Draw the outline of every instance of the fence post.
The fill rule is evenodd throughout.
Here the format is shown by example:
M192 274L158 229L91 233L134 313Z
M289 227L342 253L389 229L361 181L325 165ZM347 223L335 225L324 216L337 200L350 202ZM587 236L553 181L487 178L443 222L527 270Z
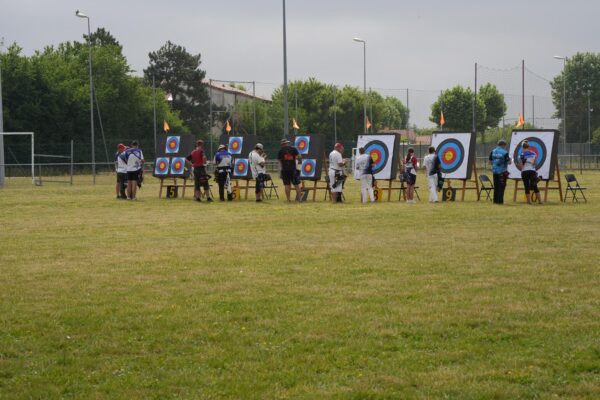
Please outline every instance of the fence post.
M71 152L70 153L70 184L72 187L73 183L73 168L74 168L73 164L74 146L74 142L75 141L71 140L70 147Z

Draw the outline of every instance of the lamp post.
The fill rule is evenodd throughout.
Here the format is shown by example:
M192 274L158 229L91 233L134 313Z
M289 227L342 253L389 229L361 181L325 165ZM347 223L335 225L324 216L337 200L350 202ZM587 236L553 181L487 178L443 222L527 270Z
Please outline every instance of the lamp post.
M285 0L283 0L283 53L284 75L284 84L283 88L284 106L284 139L289 133L289 126L288 103L288 91L287 68L287 48L286 25L286 4Z
M566 153L567 133L566 110L566 62L568 61L568 57L564 56L554 56L555 59L563 61L563 90L562 103L563 125L563 136L564 150Z
M93 89L92 66L92 44L91 40L90 19L87 15L78 10L74 13L77 17L87 19L88 36L89 54L88 58L89 68L90 92L90 115L91 137L91 146L92 164L92 168L93 184L97 183L96 182L96 175L95 152L94 125L93 108Z
M4 162L5 164L4 153L4 137L1 133L4 132L3 121L3 114L2 91L2 78L1 69L2 65L0 60L0 187L1 189L4 185L5 177L5 167ZM4 44L4 38L0 38L0 55L1 57Z
M367 107L366 103L367 103L366 80L366 41L362 39L358 38L353 38L353 41L364 44L363 45L363 51L364 71L363 92L364 100L363 121L363 128L366 132L367 126L367 113L366 111Z

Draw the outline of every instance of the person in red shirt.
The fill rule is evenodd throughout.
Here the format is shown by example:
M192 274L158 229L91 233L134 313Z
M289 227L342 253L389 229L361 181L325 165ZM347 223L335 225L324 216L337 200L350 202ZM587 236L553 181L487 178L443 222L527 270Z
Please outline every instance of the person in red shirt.
M404 161L404 179L407 185L406 192L406 199L407 203L415 203L414 197L414 193L417 175L417 159L414 153L414 149L412 147L408 149L408 152Z
M207 158L204 153L204 144L203 140L198 140L196 143L196 147L186 159L192 163L193 167L195 191L194 196L195 200L199 202L201 201L201 187L204 187L204 193L209 203L213 201L210 194L209 179L205 167Z

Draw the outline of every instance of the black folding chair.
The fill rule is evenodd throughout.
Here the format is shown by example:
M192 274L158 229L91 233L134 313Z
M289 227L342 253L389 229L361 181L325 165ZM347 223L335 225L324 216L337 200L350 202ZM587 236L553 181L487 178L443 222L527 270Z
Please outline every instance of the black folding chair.
M267 174L263 183L264 184L263 188L263 192L265 196L265 198L270 199L272 198L273 193L273 191L276 198L279 199L278 193L277 191L277 187L274 183L270 174ZM268 193L267 191L268 188Z
M565 193L563 199L565 203L567 199L567 194L570 193L572 202L579 202L578 194L578 190L579 192L587 204L587 200L585 196L583 191L587 189L586 187L582 187L578 182L574 174L566 174L565 177L567 184L565 189Z
M486 201L488 200L492 200L491 193L492 195L492 190L494 190L494 186L492 181L491 181L487 175L483 174L479 176L479 180L481 184L481 186L479 191L479 195L481 198L481 193L484 192L486 193Z

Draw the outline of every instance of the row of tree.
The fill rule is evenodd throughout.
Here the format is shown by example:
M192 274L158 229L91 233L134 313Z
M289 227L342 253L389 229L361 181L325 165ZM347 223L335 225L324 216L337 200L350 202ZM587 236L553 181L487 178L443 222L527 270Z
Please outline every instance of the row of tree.
M25 56L18 44L13 44L0 58L3 76L4 119L5 131L35 131L38 145L50 146L54 143L66 143L73 139L78 143L89 144L89 110L88 42L92 47L94 92L98 155L103 155L103 140L109 148L106 153L110 154L115 143L135 139L140 140L149 151L152 147L154 124L158 123L161 132L163 120L168 122L172 132L189 133L206 138L211 130L210 102L207 87L203 82L206 74L201 68L201 54L189 54L184 47L168 42L158 50L149 54L148 66L143 72L143 78L135 76L124 55L120 44L109 32L100 28L83 42L65 42ZM350 86L340 88L311 79L293 82L289 86L290 118L296 119L301 133L324 133L333 137L335 129L339 141L353 141L357 133L364 132L363 112L364 96L360 89ZM569 141L587 141L588 92L592 107L600 110L600 54L576 54L569 59L564 70L551 84L557 118L561 115L563 80L566 88ZM443 92L431 108L430 120L439 125L442 111L445 117L445 128L449 130L470 131L473 124L473 105L476 111L476 128L481 134L497 126L506 112L504 97L491 83L479 88L476 98L471 89L458 86ZM252 132L255 123L259 134L267 140L278 140L283 134L283 89L279 88L274 91L270 102L241 102L232 110L215 109L211 120L220 127L231 126L235 132ZM409 110L396 97L384 97L375 91L367 93L367 113L372 124L371 131L408 128ZM600 120L593 119L592 130L600 127Z

